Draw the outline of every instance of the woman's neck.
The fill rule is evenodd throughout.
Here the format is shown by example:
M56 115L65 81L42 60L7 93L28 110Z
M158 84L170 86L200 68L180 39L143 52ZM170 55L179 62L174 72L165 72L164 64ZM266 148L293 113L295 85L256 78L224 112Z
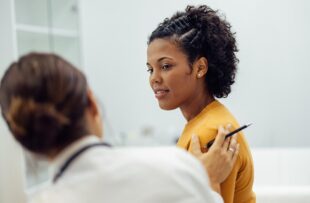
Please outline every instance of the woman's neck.
M200 93L194 96L192 100L191 100L186 104L180 107L180 109L183 115L187 121L189 121L193 119L195 117L209 104L215 100L213 96L208 93L201 91Z

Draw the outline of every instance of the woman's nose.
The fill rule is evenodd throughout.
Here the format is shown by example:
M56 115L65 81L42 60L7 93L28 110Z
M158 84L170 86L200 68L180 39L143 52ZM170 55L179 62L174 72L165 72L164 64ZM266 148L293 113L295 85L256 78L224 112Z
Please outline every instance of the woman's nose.
M150 82L151 84L160 83L162 82L162 78L160 73L161 72L157 71L154 70L152 74L150 76Z

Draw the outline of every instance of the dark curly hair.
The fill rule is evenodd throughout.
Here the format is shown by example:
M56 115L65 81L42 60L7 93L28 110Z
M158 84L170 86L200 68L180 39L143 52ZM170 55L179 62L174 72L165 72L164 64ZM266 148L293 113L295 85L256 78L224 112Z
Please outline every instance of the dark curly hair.
M176 12L171 18L167 18L153 31L148 40L148 45L154 40L160 38L174 40L181 49L188 57L189 64L191 67L195 60L201 57L207 58L208 62L208 72L206 76L206 85L209 92L214 96L218 98L227 97L231 90L231 86L235 81L236 68L238 60L235 54L238 50L236 45L235 34L231 30L231 25L214 10L205 5L196 7L188 5L184 12Z

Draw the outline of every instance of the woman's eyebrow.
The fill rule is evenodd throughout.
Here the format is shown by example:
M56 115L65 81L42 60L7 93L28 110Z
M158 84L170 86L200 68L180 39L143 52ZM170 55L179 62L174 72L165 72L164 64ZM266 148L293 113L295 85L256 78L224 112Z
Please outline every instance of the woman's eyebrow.
M158 59L157 58L157 62L159 62L165 59L170 59L171 60L173 59L167 56L164 56L162 57ZM149 62L146 62L146 65L150 65Z
M165 59L169 59L172 60L172 58L165 56L166 57L162 57L157 60L159 62Z
M160 58L156 61L159 62L165 59L169 59L172 60L172 58L165 56ZM149 62L146 63L147 66L151 66Z

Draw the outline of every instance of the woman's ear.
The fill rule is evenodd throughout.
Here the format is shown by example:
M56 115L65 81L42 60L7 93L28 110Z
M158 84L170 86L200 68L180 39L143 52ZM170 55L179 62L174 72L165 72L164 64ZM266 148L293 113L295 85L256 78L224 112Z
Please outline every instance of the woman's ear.
M88 102L88 106L89 110L92 115L92 116L96 117L94 116L99 116L99 108L98 106L95 98L94 95L90 89L88 89L87 92Z
M194 66L195 73L197 78L201 78L205 76L208 70L208 62L206 58L205 57L201 57L195 61Z
M89 125L90 125L93 134L99 136L97 137L102 138L103 134L103 126L100 111L99 107L94 95L90 89L88 89L87 94L89 104L88 105L88 115L90 116L91 122Z

